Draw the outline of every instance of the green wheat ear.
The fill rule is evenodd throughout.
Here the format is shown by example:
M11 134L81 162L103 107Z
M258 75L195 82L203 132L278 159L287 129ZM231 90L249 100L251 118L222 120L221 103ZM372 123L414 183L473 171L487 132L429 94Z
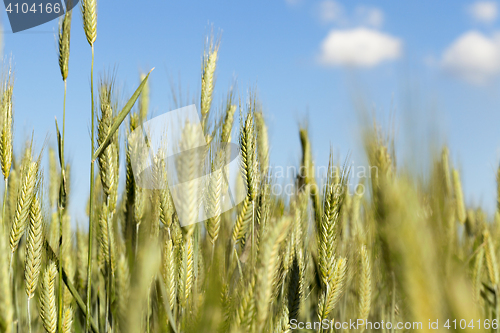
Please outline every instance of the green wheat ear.
M215 76L215 72L217 64L219 47L220 43L216 40L215 44L212 36L211 39L204 54L202 67L203 67L202 79L201 96L201 123L204 130L206 133L207 121L212 103L212 96L214 88Z
M493 286L497 286L499 282L499 273L498 264L496 256L492 239L488 230L483 231L483 237L485 248L485 255L488 273L489 278L490 282Z
M68 68L70 49L70 35L72 14L72 10L68 10L61 21L59 29L58 47L59 49L59 65L63 81L66 81L68 74Z
M29 300L33 298L35 293L41 268L42 258L43 232L43 225L40 201L36 196L31 205L29 217L29 221L28 234L26 244L25 275L25 290Z
M11 252L14 253L25 230L29 216L30 209L33 201L35 189L38 177L38 161L27 160L24 168L21 187L20 191L17 198L17 203L10 234L10 242Z
M83 19L84 31L88 42L92 47L95 42L97 33L96 31L97 21L97 0L81 0L81 8Z
M40 315L43 325L47 333L55 333L57 329L57 312L56 305L55 286L56 282L57 270L56 266L52 261L47 267L44 274L40 290Z
M1 111L0 118L1 116L0 151L0 158L3 176L6 181L9 177L12 163L13 147L12 139L13 135L12 130L13 116L13 104L12 100L13 96L13 79L9 76L2 84L1 99L0 103Z
M462 224L465 223L466 217L466 210L465 206L464 199L460 177L458 170L453 169L452 173L453 177L453 186L454 190L456 207L457 211L457 215L458 219Z
M66 307L64 310L63 314L62 333L69 333L73 332L73 309L70 307Z
M360 274L359 307L359 312L358 318L362 319L366 322L368 318L370 311L371 306L372 284L370 257L365 245L362 245L360 252Z
M99 95L101 115L98 121L97 131L98 135L97 143L100 147L104 143L110 131L113 120L113 104L112 100L113 88L113 81L109 82L103 81L100 86L99 91ZM115 153L115 145L110 144L102 153L98 159L99 165L99 169L104 192L107 198L110 198L116 179L115 179L117 164L116 166Z

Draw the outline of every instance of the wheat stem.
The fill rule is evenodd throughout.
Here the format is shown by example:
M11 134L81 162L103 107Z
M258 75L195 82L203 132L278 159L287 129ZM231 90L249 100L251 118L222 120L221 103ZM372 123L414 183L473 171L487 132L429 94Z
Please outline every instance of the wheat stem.
M64 78L64 88L63 111L63 128L61 144L60 150L61 176L61 182L60 186L65 186L64 172L65 168L64 155L65 125L65 119L67 87L67 82ZM62 269L62 265L63 264L59 265L58 288L58 332L61 333L62 331L63 307L63 296ZM63 226L63 213L64 209L63 204L63 200L60 196L58 205L59 215L59 258L62 258ZM60 191L59 196L65 195Z
M87 288L86 313L87 317L86 324L86 328L87 332L90 328L91 312L91 294L92 272L92 243L94 224L93 217L94 195L94 163L95 162L91 161L90 182L90 193L89 216L89 226L88 249L88 257ZM94 120L95 118L94 113L93 80L94 54L94 47L92 42L91 47L92 52L91 69L91 160L94 153L94 144L95 140L94 135Z
M8 189L8 178L6 178L5 181L4 194L2 206L2 225L4 226L6 225L5 216L5 211L7 199Z

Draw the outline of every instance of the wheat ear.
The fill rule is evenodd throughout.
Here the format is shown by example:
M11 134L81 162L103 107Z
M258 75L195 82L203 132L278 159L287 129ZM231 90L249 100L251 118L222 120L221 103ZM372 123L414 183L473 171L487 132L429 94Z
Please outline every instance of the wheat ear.
M72 14L72 10L67 10L61 22L59 29L58 43L59 55L59 65L63 81L66 81L68 74L68 66L70 50L70 35Z
M13 87L12 79L9 77L6 82L3 83L1 101L1 116L2 118L0 140L0 156L2 171L5 180L8 179L12 163L12 154L13 150L12 137L13 107L12 103Z
M1 110L0 118L1 122L0 145L0 159L2 171L4 178L5 187L4 188L4 199L2 205L2 223L6 226L6 218L5 213L7 202L8 189L9 183L8 181L12 163L13 146L12 141L12 123L13 119L12 102L12 96L13 86L9 72L9 77L3 85L2 89L3 89L1 102L0 106Z
M336 306L339 300L343 290L346 276L346 268L347 266L346 259L340 258L335 261L334 268L333 277L331 281L326 287L325 292L321 294L320 299L318 306L319 312L319 320L322 321L325 319L327 319L330 313Z
M255 286L255 277L253 276L249 283L243 284L241 285L240 289L244 289L241 292L241 298L233 316L228 324L230 325L230 332L234 332L245 331L250 332L251 330L252 320L255 314L255 302L254 298Z
M97 15L97 0L82 0L81 4L81 8L83 19L84 31L88 42L92 47L96 39Z
M117 271L115 284L116 286L116 300L118 316L119 322L124 322L126 319L129 298L130 288L129 284L130 276L129 267L126 256L122 254L119 259L117 263Z
M171 309L173 311L177 294L177 286L176 271L177 273L174 247L168 231L164 238L162 258L163 262L161 267L161 271L167 293L168 303Z
M255 322L257 331L262 331L269 313L269 308L272 301L272 286L278 267L279 259L279 251L281 243L284 240L288 233L288 229L291 224L290 218L283 217L271 229L261 244L262 247L259 251L259 259L256 274L256 313Z
M211 107L212 101L212 97L214 86L214 80L215 72L217 64L218 56L219 45L218 41L214 46L212 39L207 51L206 49L203 59L202 87L201 90L201 112L202 120L201 118L202 127L206 132L207 121Z
M447 196L450 196L452 192L452 183L450 173L449 152L448 148L444 147L441 154L441 162L442 172L444 176L444 181L445 191Z
M453 177L453 185L455 196L455 200L457 212L457 215L458 219L462 224L465 223L466 217L466 211L463 194L462 187L458 170L453 169L452 173Z
M222 147L220 150L216 152L212 158L213 159L211 168L211 172L208 185L207 206L208 213L210 217L207 221L207 230L213 247L219 236L221 217L221 202L222 196L223 174L224 152Z
M184 309L187 306L192 290L194 275L194 243L193 236L187 236L184 243L182 247L183 253L182 265L180 271L181 274L180 279L179 287L180 287L179 295L181 300L181 305Z
M269 163L269 146L267 125L266 125L262 111L260 111L255 113L255 119L257 135L257 146L258 158L261 174L266 174L268 169Z
M38 162L32 161L27 163L25 168L21 189L18 195L16 208L11 229L10 238L11 253L14 253L22 236L24 233L29 216L30 210L34 195L38 174Z
M499 275L498 264L495 253L494 247L489 231L485 230L483 233L483 239L485 247L485 255L488 273L490 281L493 286L497 286L499 282Z
M231 140L231 134L233 126L234 119L234 115L238 106L231 104L231 99L228 99L227 107L226 108L226 112L224 120L221 131L221 142L230 142Z
M40 201L36 196L33 200L30 211L28 234L26 244L25 275L25 289L28 299L33 298L36 289L41 268L42 255L43 237L43 225Z
M69 333L73 332L73 328L72 330L73 324L73 310L72 308L68 306L69 307L65 307L63 314L62 323L62 333Z
M40 316L42 320L43 325L47 333L55 333L57 329L57 312L56 305L55 286L57 273L57 269L55 263L51 262L46 269L42 280L42 284L40 290Z
M371 270L370 257L365 245L362 245L360 252L361 259L360 282L359 280L360 285L359 296L360 294L359 303L358 318L367 321L370 311L371 301L372 285Z
M200 135L193 124L187 122L184 127L181 138L180 147L181 151L192 149L192 154L179 154L175 161L177 174L180 180L189 180L194 179L201 174L202 168L200 164L203 160L200 149L193 149L199 141ZM181 204L177 205L176 209L180 218L182 218L183 230L186 239L192 236L198 216L199 206L200 190L196 181L191 181L179 184L179 191L182 197Z
M481 283L483 271L484 260L485 254L485 250L484 246L481 246L481 247L476 255L476 258L474 264L473 276L473 280L474 300L479 303L481 299Z
M98 121L97 134L97 142L100 147L104 142L109 133L113 121L112 98L113 82L102 82L100 86L99 93L100 107L101 115ZM115 168L117 167L115 164L115 151L114 153L115 146L111 143L101 154L98 159L100 175L104 193L108 199L115 184Z

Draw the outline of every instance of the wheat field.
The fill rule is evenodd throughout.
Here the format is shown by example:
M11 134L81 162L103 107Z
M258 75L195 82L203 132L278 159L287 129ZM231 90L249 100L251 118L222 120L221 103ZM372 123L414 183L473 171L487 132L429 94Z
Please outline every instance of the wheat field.
M298 170L288 181L294 189L289 193L276 193L272 188L279 181L273 173L265 116L256 94L240 97L230 90L222 107L212 103L220 42L213 38L208 43L202 60L201 93L197 102L206 141L240 144L243 202L232 209L222 213L221 193L227 185L218 172L211 175L204 200L212 218L182 227L176 209L196 215L198 209L188 195L181 207L174 205L169 188L145 189L136 183L132 167L132 147L126 137L150 117L148 79L154 72L142 76L138 88L126 103L118 103L113 78L94 79L94 44L97 38L97 0L82 0L83 31L88 39L91 80L91 170L87 208L89 228L75 229L67 204L71 197L71 165L64 162L65 116L57 126L57 146L36 151L33 142L27 142L19 156L13 155L13 110L14 80L11 67L4 70L0 94L0 161L5 184L0 232L0 332L179 332L383 332L430 331L499 332L500 307L498 255L500 234L500 167L498 174L498 209L493 218L480 208L465 206L459 169L455 168L446 147L434 158L425 180L395 166L394 135L377 125L364 129L365 152L370 168L356 186L349 186L352 173L348 163L331 156L326 174L318 174L307 127L299 130L302 153ZM70 47L71 15L69 11L61 20L58 39L60 69L66 98ZM208 149L205 158L207 171L220 170L227 158L223 149ZM48 179L44 179L41 164L43 154L49 156ZM125 186L119 190L121 161L125 161ZM189 140L190 130L182 132Z

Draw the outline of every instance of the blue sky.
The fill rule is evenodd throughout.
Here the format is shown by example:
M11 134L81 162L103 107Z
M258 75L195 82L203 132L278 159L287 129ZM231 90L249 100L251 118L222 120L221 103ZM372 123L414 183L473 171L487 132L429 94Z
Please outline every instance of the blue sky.
M186 96L194 99L200 92L201 57L207 33L221 31L221 44L214 103L220 105L232 83L237 82L238 94L245 99L248 89L256 87L268 121L272 151L271 163L278 166L296 165L300 158L299 123L307 120L312 137L314 157L319 165L326 164L331 145L342 159L351 151L355 165L364 163L361 147L359 120L356 105L362 104L375 112L382 123L388 125L393 118L396 125L400 164L422 167L431 144L449 143L453 162L461 168L467 203L483 205L492 211L496 203L495 175L500 153L500 100L498 96L500 68L500 28L497 2L451 1L330 1L297 0L251 1L174 1L154 0L142 1L98 1L98 20L95 60L95 78L114 69L122 98L128 98L137 85L140 71L156 68L150 79L152 115L172 110L171 83ZM57 63L56 20L24 32L12 34L4 11L4 54L12 55L15 71L15 144L18 152L34 130L37 149L41 148L46 137L49 144L55 146L54 117L62 118L63 85ZM72 186L71 209L75 218L85 225L84 209L87 198L90 146L89 139L90 109L90 51L81 26L81 14L75 10L72 28L68 84L66 155L72 166Z

